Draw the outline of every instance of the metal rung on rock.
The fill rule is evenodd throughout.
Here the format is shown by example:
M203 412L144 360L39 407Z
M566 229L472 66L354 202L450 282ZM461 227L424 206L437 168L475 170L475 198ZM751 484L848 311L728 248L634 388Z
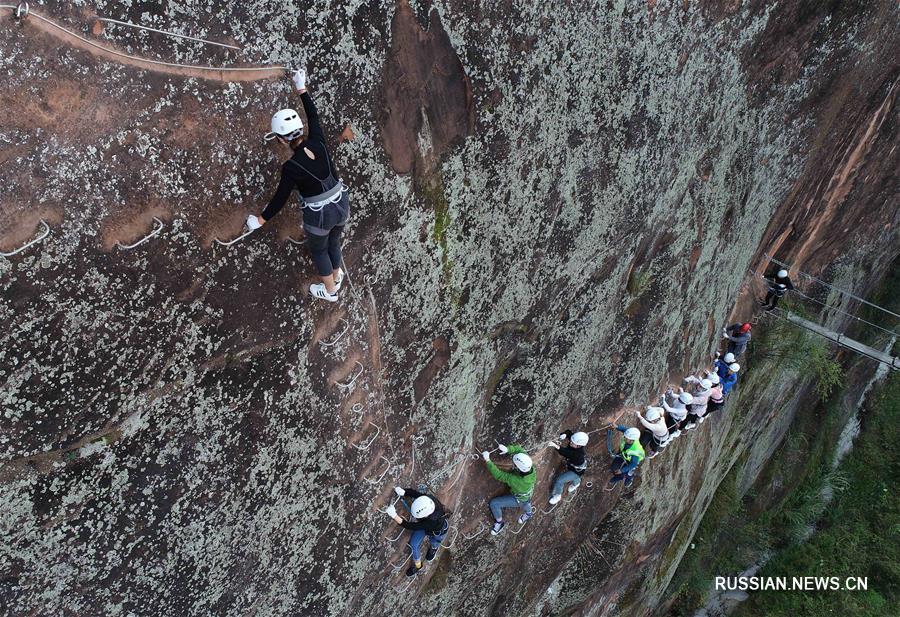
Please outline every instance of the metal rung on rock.
M39 223L44 227L44 231L42 232L35 238L19 248L11 252L4 252L0 251L0 256L9 257L17 254L23 251L29 247L41 241L49 235L50 231L49 225L42 219Z

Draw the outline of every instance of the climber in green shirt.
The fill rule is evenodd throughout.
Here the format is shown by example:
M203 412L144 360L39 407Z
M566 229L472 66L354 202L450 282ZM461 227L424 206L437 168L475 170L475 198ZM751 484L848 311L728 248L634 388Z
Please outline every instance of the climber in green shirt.
M521 525L534 515L531 501L536 481L536 472L531 458L522 447L515 445L506 446L499 444L500 454L511 454L514 467L512 471L501 470L490 459L490 452L485 451L481 454L492 476L510 488L510 494L503 495L496 497L490 501L489 506L495 521L491 533L495 535L499 534L505 526L502 513L503 508L520 508L525 512L517 519Z

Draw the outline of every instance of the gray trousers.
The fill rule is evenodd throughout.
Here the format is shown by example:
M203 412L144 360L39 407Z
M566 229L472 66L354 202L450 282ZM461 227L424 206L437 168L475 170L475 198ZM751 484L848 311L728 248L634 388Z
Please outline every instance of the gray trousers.
M508 508L515 508L524 510L526 516L529 518L533 515L533 509L530 501L521 502L514 496L510 494L496 497L489 502L489 506L493 516L496 521L503 521L502 510Z
M561 473L554 482L552 493L553 496L563 495L562 494L567 483L572 483L573 487L578 487L581 482L581 477L573 471L568 470Z

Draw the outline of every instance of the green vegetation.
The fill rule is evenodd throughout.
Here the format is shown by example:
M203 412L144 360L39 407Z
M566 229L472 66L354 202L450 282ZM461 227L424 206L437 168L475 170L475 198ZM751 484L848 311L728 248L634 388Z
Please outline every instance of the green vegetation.
M812 375L815 379L815 392L821 401L826 401L843 382L843 370L839 363L834 360L827 341L787 321L776 320L766 329L764 345L756 345L757 349L765 349L757 355L763 359L775 360L779 366L795 370L802 374ZM785 309L807 319L809 318L801 305L788 298L782 303Z
M819 530L807 541L795 544L777 555L759 572L760 576L811 576L868 577L868 591L835 591L812 593L780 592L757 592L738 608L735 615L748 617L758 615L794 617L798 615L827 615L868 616L891 614L900 598L900 498L892 483L900 468L900 375L894 374L876 395L852 454L839 467L843 482L842 489L830 504L818 524ZM808 512L808 518L818 520L817 512Z

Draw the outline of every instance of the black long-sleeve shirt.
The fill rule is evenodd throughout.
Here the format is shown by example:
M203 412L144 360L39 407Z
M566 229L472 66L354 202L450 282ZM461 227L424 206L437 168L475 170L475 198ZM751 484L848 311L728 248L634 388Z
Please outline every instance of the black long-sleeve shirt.
M289 198L292 191L297 189L303 197L312 197L324 192L322 182L329 176L329 171L337 178L337 171L327 151L324 134L319 119L317 110L308 92L304 92L301 96L309 130L306 139L299 144L291 158L310 172L308 173L295 164L285 161L282 167L280 180L275 193L262 213L262 217L266 222L279 213ZM304 147L314 153L315 159L309 158L304 151Z
M790 277L778 277L777 275L778 269L770 272L765 276L769 281L769 288L776 292L776 293L780 291L779 297L784 294L787 290L793 290L794 288ZM784 288L779 287L779 285L784 285ZM779 265L779 270L781 269Z
M573 447L561 446L557 451L559 455L566 459L567 469L579 475L583 475L586 469L586 453L584 447L575 448ZM571 439L572 431L565 431L566 439Z
M426 495L435 503L435 509L433 513L424 519L419 519L415 521L404 521L399 524L404 528L411 530L415 530L422 529L432 535L438 535L443 531L445 522L445 511L443 506L434 495ZM412 488L404 488L404 496L413 500L425 494L418 491Z

